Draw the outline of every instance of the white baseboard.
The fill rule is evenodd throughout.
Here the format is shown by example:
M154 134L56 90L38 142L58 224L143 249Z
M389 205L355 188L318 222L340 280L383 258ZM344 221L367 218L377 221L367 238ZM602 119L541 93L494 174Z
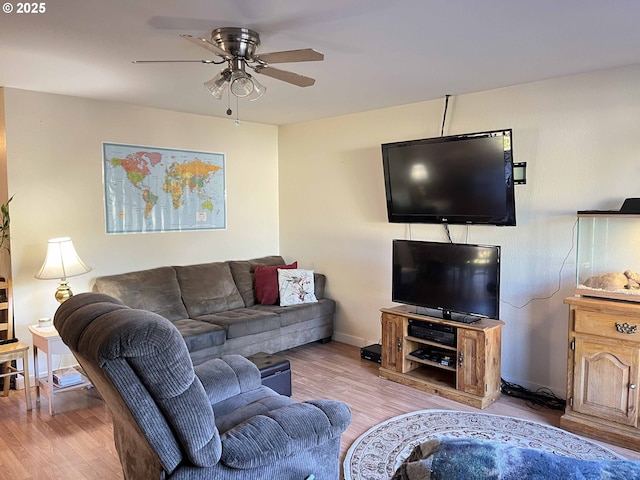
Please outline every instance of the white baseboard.
M334 332L332 338L333 340L350 345L361 347L369 345L375 343L379 343L376 341L368 341L363 338L345 334L338 332Z

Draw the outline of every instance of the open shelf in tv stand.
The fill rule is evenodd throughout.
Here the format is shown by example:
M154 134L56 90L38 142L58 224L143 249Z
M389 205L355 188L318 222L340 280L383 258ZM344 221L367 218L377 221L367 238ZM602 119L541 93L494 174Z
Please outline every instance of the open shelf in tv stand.
M486 407L500 397L501 341L501 332L504 321L489 319L482 319L477 322L469 324L416 314L415 307L399 306L381 309L382 335L382 354L380 374L384 378L481 409ZM456 329L456 346L450 346L408 335L408 327L410 318L435 324L451 326ZM431 346L439 350L450 351L455 360L454 366L449 366L411 356L410 353L424 346Z

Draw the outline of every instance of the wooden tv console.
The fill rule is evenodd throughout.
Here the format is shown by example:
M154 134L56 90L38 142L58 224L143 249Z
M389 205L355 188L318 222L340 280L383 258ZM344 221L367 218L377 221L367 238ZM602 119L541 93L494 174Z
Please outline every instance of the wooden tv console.
M499 320L485 319L469 324L416 314L415 307L400 306L381 309L382 335L382 354L380 374L384 378L481 409L486 407L500 397L501 375L501 333L504 322ZM453 327L456 334L456 341L454 347L408 335L409 319ZM451 354L452 365L445 365L428 360L415 357L410 353L422 349L432 349Z

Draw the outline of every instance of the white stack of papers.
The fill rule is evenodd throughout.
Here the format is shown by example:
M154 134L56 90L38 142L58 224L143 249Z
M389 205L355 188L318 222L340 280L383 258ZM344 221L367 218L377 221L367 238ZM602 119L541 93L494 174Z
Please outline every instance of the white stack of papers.
M55 386L60 387L64 387L73 385L78 384L82 382L82 378L80 372L79 372L73 368L65 368L53 372L53 381Z

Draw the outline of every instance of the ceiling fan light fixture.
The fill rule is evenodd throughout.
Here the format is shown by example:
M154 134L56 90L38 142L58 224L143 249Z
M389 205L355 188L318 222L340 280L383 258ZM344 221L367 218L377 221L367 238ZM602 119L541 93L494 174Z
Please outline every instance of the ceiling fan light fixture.
M260 83L254 76L249 75L250 78L253 84L253 88L252 92L247 96L248 100L252 102L257 100L263 96L267 90L265 86Z
M180 37L215 54L217 59L197 60L162 60L136 61L133 63L179 62L196 62L219 65L227 63L227 67L203 84L209 93L217 99L221 99L227 88L229 96L233 94L236 98L246 98L250 101L255 101L262 97L268 89L246 71L247 64L255 73L301 87L313 86L315 79L270 66L270 64L277 63L320 61L324 60L324 55L320 52L310 48L273 52L257 55L257 49L260 45L260 37L257 32L247 28L231 27L223 27L212 30L210 39L183 34Z
M221 99L223 93L229 81L230 77L230 69L225 69L220 72L214 77L210 80L204 83L205 88L217 99Z
M253 92L254 88L254 84L251 78L245 71L240 70L236 70L231 73L230 86L231 92L237 97L243 98L249 96Z

